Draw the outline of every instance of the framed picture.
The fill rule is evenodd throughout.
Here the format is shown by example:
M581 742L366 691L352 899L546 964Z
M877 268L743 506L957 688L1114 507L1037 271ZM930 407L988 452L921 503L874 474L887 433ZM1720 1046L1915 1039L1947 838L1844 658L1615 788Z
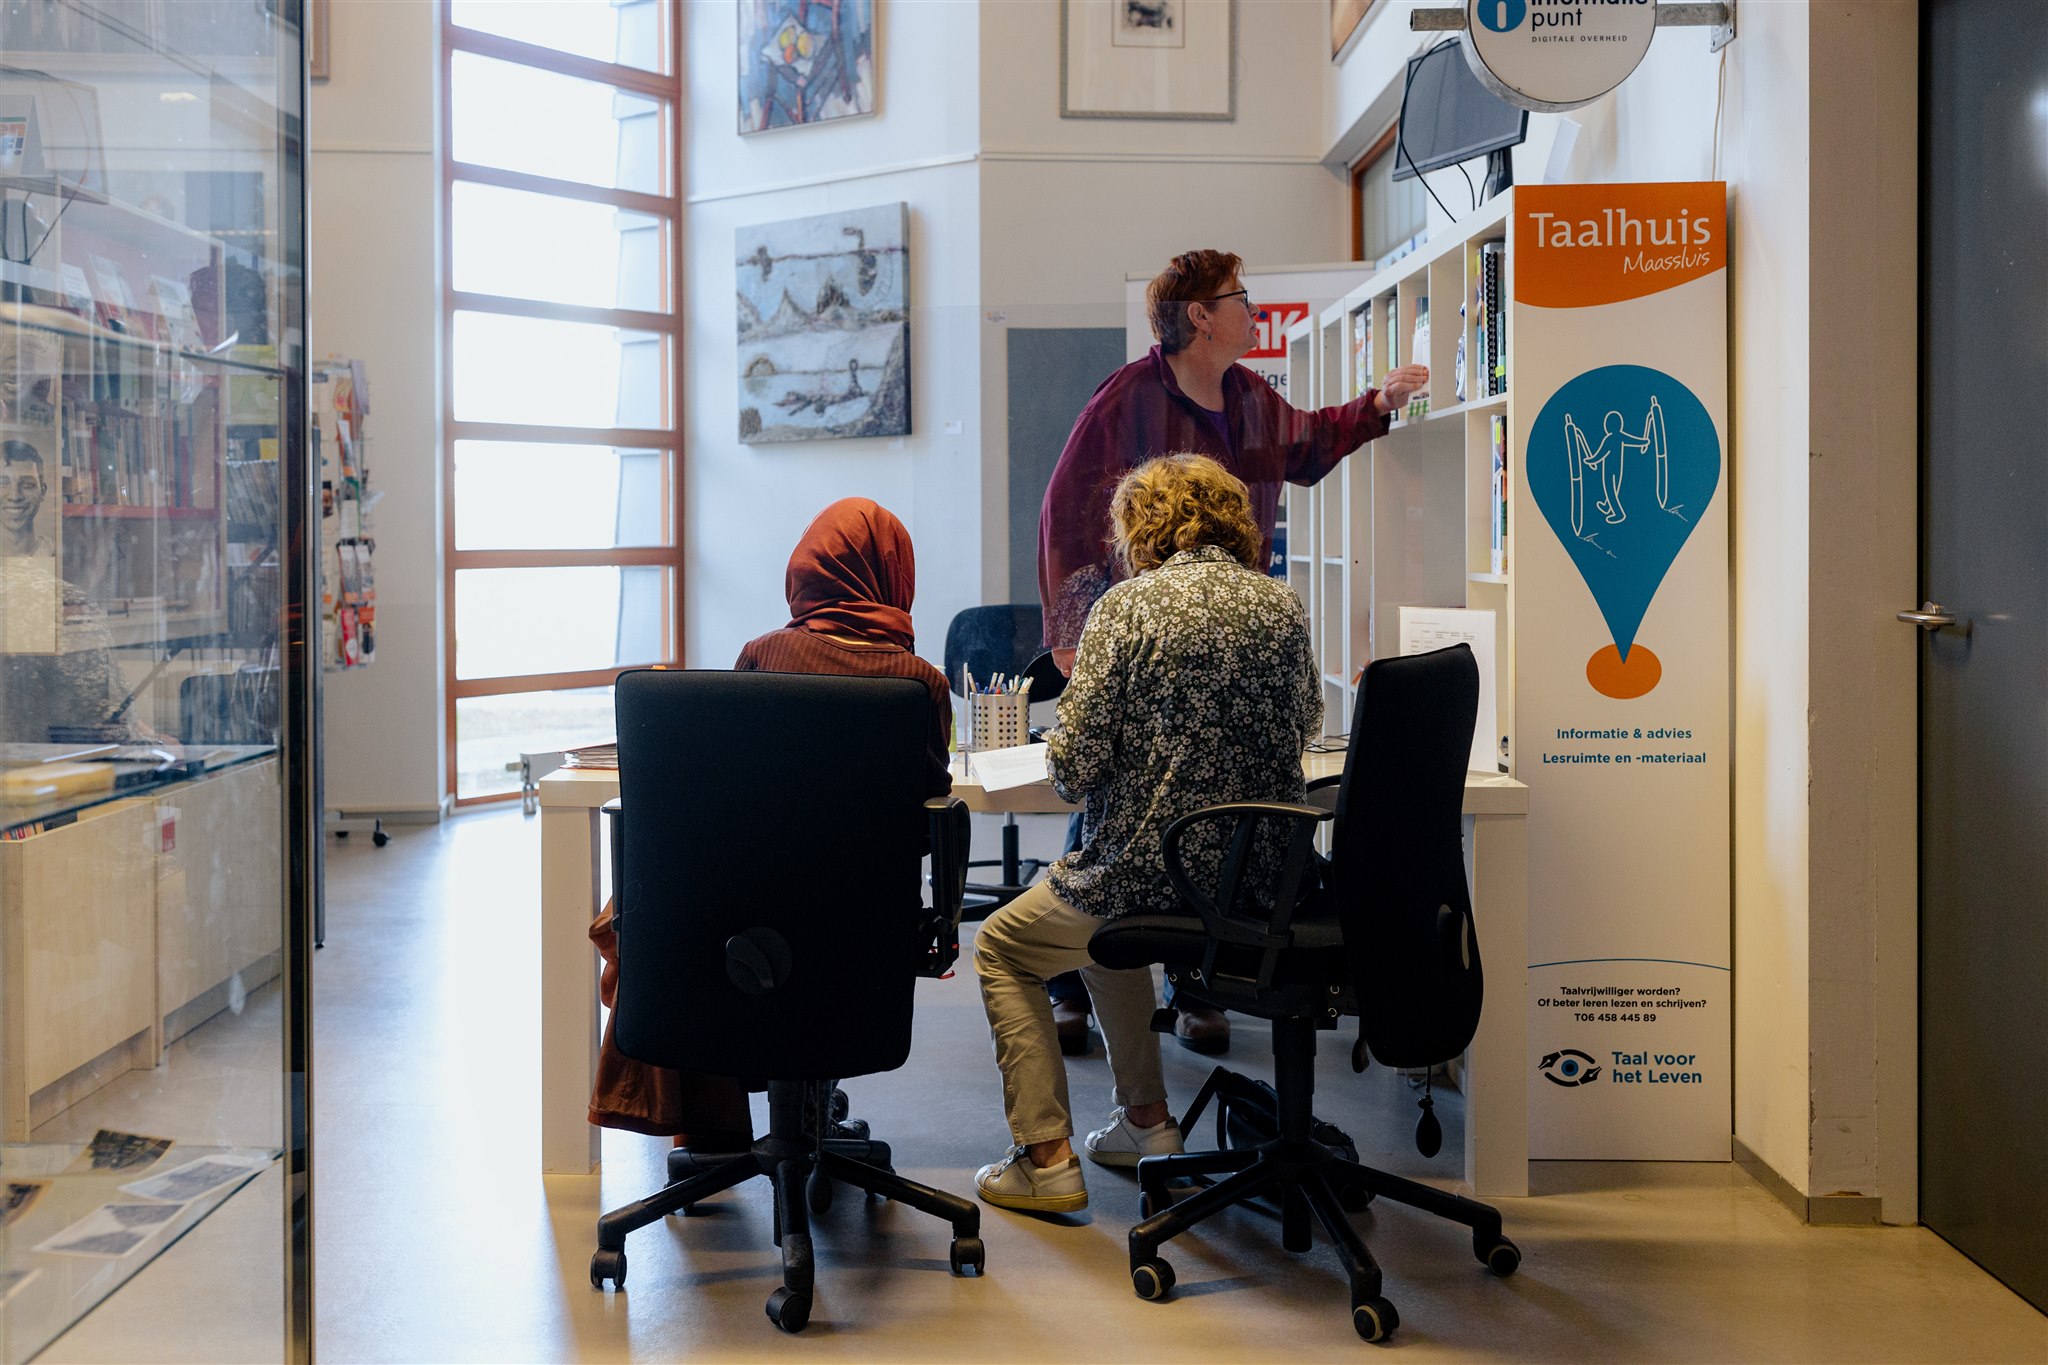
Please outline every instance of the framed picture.
M873 114L876 106L874 0L738 0L738 130L742 135Z
M1074 118L1170 119L1231 121L1235 118L1235 0L1061 0L1061 117Z
M1357 31L1376 0L1331 0L1331 51L1333 60L1339 56L1353 33Z
M304 13L306 23L305 44L309 78L313 80L327 80L330 76L330 31L329 0L306 0Z
M741 227L736 233L739 399L739 439L746 444L901 435L910 433L907 204L900 202L801 219Z

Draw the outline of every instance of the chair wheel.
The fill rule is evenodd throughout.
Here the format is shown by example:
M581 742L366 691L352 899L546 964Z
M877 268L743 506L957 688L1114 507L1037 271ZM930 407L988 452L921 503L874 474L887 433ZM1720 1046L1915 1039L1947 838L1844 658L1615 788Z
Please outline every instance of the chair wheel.
M1352 1308L1353 1325L1359 1336L1367 1342L1385 1341L1399 1326L1399 1316L1393 1304L1382 1296L1355 1301Z
M1360 1213L1370 1207L1375 1196L1371 1190L1356 1186L1351 1186L1338 1189L1338 1200L1340 1205L1347 1213Z
M592 1287L601 1291L608 1279L614 1286L622 1291L627 1271L627 1259L623 1250L600 1249L593 1254L590 1269Z
M1166 1298L1176 1284L1176 1277L1171 1265L1160 1259L1155 1258L1134 1265L1131 1272L1134 1289L1138 1297L1152 1302Z
M798 1293L786 1287L778 1287L768 1299L764 1308L768 1317L779 1329L792 1334L800 1332L807 1326L812 1306L812 1296L807 1293Z
M1515 1273L1519 1266L1521 1258L1520 1250L1512 1241L1503 1237L1483 1245L1475 1239L1475 1253L1494 1275L1505 1278Z
M814 1168L807 1178L806 1185L807 1201L811 1214L822 1215L829 1209L833 1201L834 1181L826 1171Z
M952 1274L964 1275L969 1268L978 1276L984 1272L986 1255L984 1244L978 1236L955 1237L950 1244L949 1253Z
M850 1103L845 1091L834 1086L830 1095L829 1110L831 1120L835 1122L845 1121L850 1111Z
M1140 1221L1147 1221L1159 1210L1151 1194L1142 1190L1139 1196L1138 1209Z
M374 846L378 847L382 847L388 844L390 837L388 834L380 829L373 832L372 839Z

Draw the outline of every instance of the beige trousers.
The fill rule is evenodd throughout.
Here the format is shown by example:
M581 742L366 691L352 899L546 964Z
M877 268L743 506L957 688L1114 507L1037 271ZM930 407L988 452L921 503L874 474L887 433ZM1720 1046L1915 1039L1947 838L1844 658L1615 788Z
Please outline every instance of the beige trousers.
M993 1035L996 1060L1002 1074L1006 1112L1014 1142L1026 1145L1069 1137L1074 1132L1066 1076L1045 984L1050 977L1078 968L1084 978L1107 1048L1116 1105L1133 1107L1166 1100L1158 1038L1149 1028L1156 1003L1149 968L1111 969L1095 964L1087 951L1089 939L1104 921L1064 903L1043 879L986 919L975 937L974 962Z

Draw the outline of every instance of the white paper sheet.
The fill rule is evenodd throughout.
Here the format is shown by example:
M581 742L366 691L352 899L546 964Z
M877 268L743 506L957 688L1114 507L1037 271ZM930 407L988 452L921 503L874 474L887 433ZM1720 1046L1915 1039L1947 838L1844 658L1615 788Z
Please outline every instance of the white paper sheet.
M967 773L970 779L989 792L1049 781L1046 744L1035 743L1005 748L974 751L966 756Z
M1500 771L1500 736L1496 724L1495 612L1477 609L1404 606L1399 607L1399 654L1406 655L1421 654L1463 643L1470 644L1478 667L1480 685L1478 707L1468 769L1488 773Z

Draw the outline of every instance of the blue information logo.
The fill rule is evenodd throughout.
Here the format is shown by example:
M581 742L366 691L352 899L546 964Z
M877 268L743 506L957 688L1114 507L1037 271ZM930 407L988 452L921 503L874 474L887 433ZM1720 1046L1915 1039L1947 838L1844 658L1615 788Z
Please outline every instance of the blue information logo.
M1519 27L1527 16L1527 0L1479 0L1477 11L1481 23L1492 32L1509 32Z
M1699 399L1674 376L1642 366L1616 365L1584 372L1560 387L1544 405L1530 433L1524 464L1532 497L1576 565L1604 617L1621 660L1627 661L1641 622L1666 573L1714 497L1721 477L1721 450L1712 419Z

